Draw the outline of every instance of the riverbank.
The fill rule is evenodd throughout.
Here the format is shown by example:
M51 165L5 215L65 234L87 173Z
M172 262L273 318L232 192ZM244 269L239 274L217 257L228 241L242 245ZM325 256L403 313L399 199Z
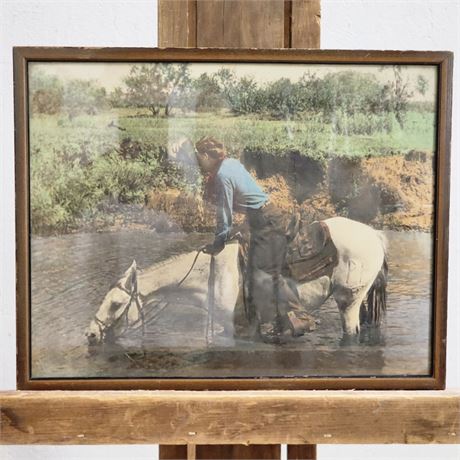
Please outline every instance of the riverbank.
M433 155L422 151L411 151L404 155L359 158L337 157L325 163L295 154L288 155L282 159L268 155L247 154L240 159L256 178L258 182L270 196L270 200L288 215L298 211L306 221L319 220L339 215L363 222L376 228L403 231L407 230L429 232L433 229L434 200ZM213 205L204 201L200 195L173 188L162 190L154 189L147 193L144 204L103 203L95 215L79 221L73 232L116 231L123 229L144 230L168 233L213 232L215 228L215 209ZM236 227L244 225L244 215L235 214Z
M30 121L30 198L31 228L34 235L54 235L86 230L116 227L126 221L124 214L131 204L132 209L144 204L146 196L166 194L164 199L169 201L171 193L178 192L181 200L188 202L187 194L200 194L201 185L198 171L169 161L166 146L185 135L196 141L202 136L213 136L225 143L230 157L240 158L261 181L280 175L288 184L290 196L299 204L323 192L318 187L331 171L336 173L336 183L347 184L350 178L340 175L350 170L349 166L368 158L387 159L412 151L431 152L434 147L434 112L409 110L404 128L397 123L386 124L366 127L367 119L349 117L345 131L332 120L311 113L291 120L270 119L252 116L235 116L227 112L195 114L197 116L152 117L132 109L104 111L96 115L83 115L70 119L59 115L33 116ZM182 213L177 221L172 220L168 225L192 229L208 227L207 218L202 212L194 212L192 222ZM343 205L333 192L332 203L335 213L348 214ZM169 206L147 198L149 209L161 209ZM283 180L269 185L275 193L282 193ZM352 181L362 181L357 171L352 171ZM323 187L327 196L334 187L326 183ZM396 201L391 197L383 193L385 200ZM118 212L116 207L126 206L123 212ZM138 225L129 218L128 225ZM354 190L346 192L349 198ZM369 220L367 215L362 216L358 217ZM160 202L164 198L154 197ZM354 207L347 202L346 207Z
M377 228L397 230L414 230L430 232L433 226L434 196L433 167L433 154L421 151L411 151L407 154L381 157L359 158L338 157L324 163L293 154L281 160L267 155L247 155L242 161L269 195L272 202L288 214L299 211L306 221L319 220L334 216L340 215L369 224ZM214 210L210 204L203 202L202 197L171 189L163 192L153 191L147 195L146 208L165 214L177 227L187 231L211 231L215 225ZM237 216L236 222L241 224L242 216Z

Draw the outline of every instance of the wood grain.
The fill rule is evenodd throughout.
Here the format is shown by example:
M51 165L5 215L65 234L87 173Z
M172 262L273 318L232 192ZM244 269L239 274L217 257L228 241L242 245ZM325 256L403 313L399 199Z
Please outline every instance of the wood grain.
M317 445L287 445L287 456L288 460L317 460Z
M18 387L25 386L29 376L29 353L31 336L29 327L30 323L30 287L31 283L29 241L29 153L29 139L28 135L29 127L29 115L27 109L28 92L27 70L27 60L22 49L14 48L14 65L15 145L15 170L16 204L16 305L17 309L16 322L17 350L21 351L17 353L17 381Z
M70 392L0 392L0 423L1 443L6 444L179 444L205 445L210 444L322 444L439 443L460 443L460 392L356 392L298 391L248 392L244 391L222 392L136 391L126 392Z
M196 12L197 0L158 0L158 42L160 47L181 47L185 48L192 47L196 47Z
M190 47L263 48L283 48L285 41L285 0L279 0L221 0L159 0L159 47Z
M159 47L195 47L256 48L281 48L285 47L302 48L320 48L320 0L247 0L159 0Z
M320 48L320 25L321 13L320 0L292 0L291 38L290 43L290 48Z
M240 10L239 37L239 45L229 40L225 43L227 47L237 46L243 48L282 48L284 45L284 0L264 0L262 8L259 1L254 1L240 0L234 1L228 0L225 5L239 4ZM230 22L232 18L230 15L225 15L226 24Z
M196 460L222 460L229 459L248 460L252 459L267 460L279 460L281 456L281 449L280 445L257 445L224 444L220 445L196 445ZM183 445L160 445L159 452L159 456L160 460L187 460L187 446Z
M197 47L225 47L224 32L224 8L225 0L199 0L197 7Z
M372 64L376 65L395 64L402 65L407 64L440 65L442 70L447 73L453 60L453 53L448 51L410 51L340 50L266 49L242 49L230 48L226 49L186 48L170 48L166 50L157 48L121 48L111 47L107 48L75 47L15 47L15 56L19 59L47 62L52 62L57 60L67 62L90 62L94 61L107 62L145 62L154 61L171 62L175 61L192 62L231 62L237 60L243 62L271 62L325 64Z
M281 445L238 445L232 444L224 445L202 445L196 446L196 459L199 460L213 459L220 460L232 459L245 460L257 459L262 460L280 460L281 456ZM316 460L317 450L315 445L287 445L287 460ZM184 445L159 445L159 460L186 460L190 447L190 443L188 446Z

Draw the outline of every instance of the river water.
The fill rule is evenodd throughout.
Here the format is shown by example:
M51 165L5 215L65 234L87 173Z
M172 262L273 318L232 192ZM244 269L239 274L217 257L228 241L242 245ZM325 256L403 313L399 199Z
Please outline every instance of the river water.
M119 343L89 350L84 336L84 332L110 285L123 274L134 258L141 269L165 258L198 248L211 239L210 235L196 234L162 234L141 230L124 230L119 232L88 233L33 239L31 245L32 256L31 315L32 353L32 378L148 377L347 376L421 376L431 374L432 258L432 236L426 233L385 231L389 244L388 310L384 323L380 328L366 331L355 341L343 341L339 315L334 300L328 300L319 310L310 312L320 321L315 331L284 345L269 345L240 340L231 348L212 349L187 347L187 337L201 336L203 318L188 318L185 322L175 321L184 314L177 307L166 310L155 326L160 334L167 335L172 323L186 325L179 333L183 340L175 347L161 348L157 344L149 349L147 345Z

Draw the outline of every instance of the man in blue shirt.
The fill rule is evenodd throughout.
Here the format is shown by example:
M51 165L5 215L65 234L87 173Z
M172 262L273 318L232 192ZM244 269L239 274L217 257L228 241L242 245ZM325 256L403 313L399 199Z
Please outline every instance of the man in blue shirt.
M287 336L298 336L314 328L314 321L306 312L300 300L295 284L283 276L287 246L287 236L283 215L273 204L269 203L269 198L242 164L236 159L227 158L224 144L212 138L206 137L199 140L195 146L196 157L201 170L208 175L208 183L212 184L215 192L216 216L216 228L214 242L204 247L204 253L213 254L220 252L229 238L233 222L233 210L247 214L250 230L250 238L247 273L247 286L250 320L258 325L261 338L266 341L278 342Z

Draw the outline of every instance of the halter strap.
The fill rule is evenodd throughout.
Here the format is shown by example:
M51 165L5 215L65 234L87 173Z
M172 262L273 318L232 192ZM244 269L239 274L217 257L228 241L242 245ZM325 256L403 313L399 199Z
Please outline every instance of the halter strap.
M100 334L102 339L106 335L106 331L117 324L123 317L126 317L134 299L137 308L142 321L142 325L144 329L144 317L142 309L138 298L138 294L136 289L129 291L123 286L117 283L114 287L119 289L128 294L130 298L123 310L121 314L115 319L111 325L109 325L98 317L95 313L94 319L99 329Z
M113 287L119 289L126 293L132 297L134 297L136 293L134 289L132 290L134 291L128 291L125 287L118 283Z

